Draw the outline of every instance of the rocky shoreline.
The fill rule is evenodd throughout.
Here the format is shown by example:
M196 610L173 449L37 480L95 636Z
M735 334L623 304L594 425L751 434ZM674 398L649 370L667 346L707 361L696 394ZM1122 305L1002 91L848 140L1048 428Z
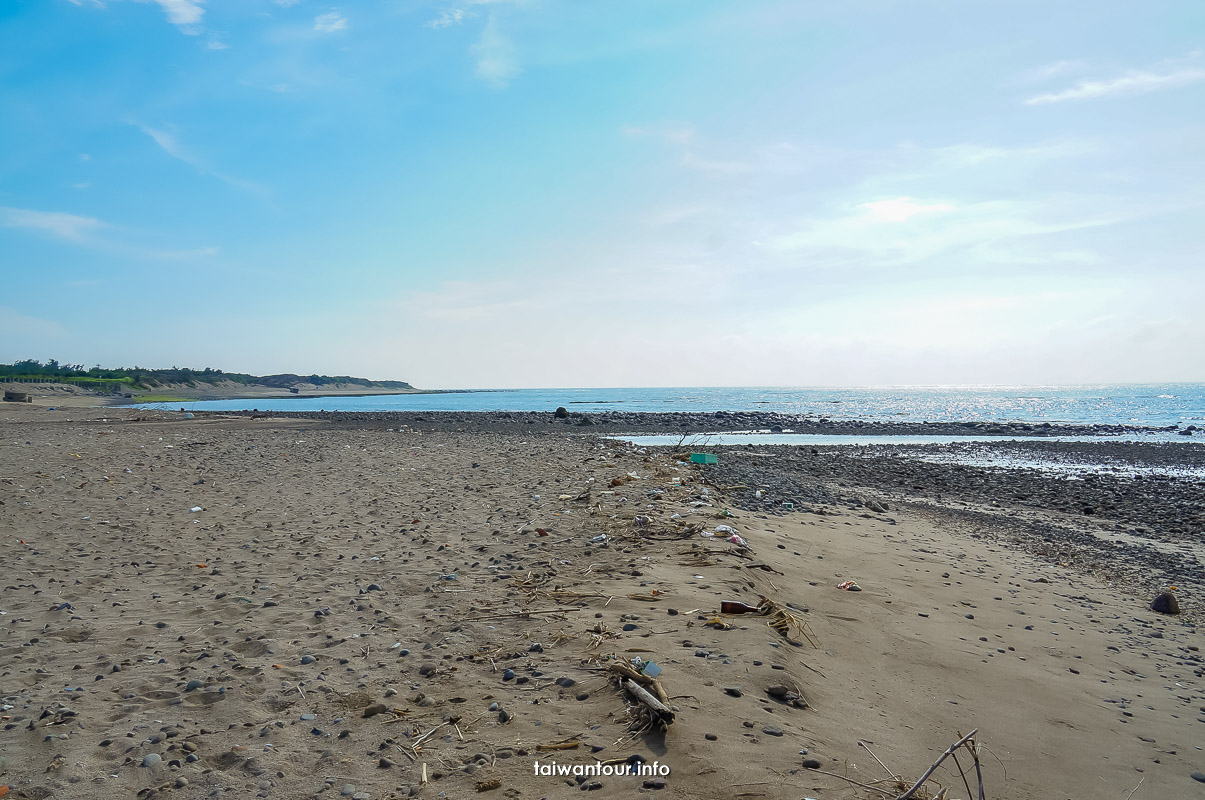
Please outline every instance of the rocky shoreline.
M1010 529L1012 543L1061 563L1076 559L1089 571L1108 571L1147 587L1200 584L1205 571L1205 502L1199 476L1174 474L1176 469L1205 470L1205 448L1189 443L1153 444L1103 441L1096 443L1029 441L945 445L803 446L727 446L708 449L718 454L720 463L711 469L711 480L727 489L739 508L777 515L826 504L858 507L878 515L897 507L926 508L936 514L977 515ZM1105 470L1080 474L1033 468L1004 468L936 462L925 459L972 448L978 451L1002 451L1022 460L1050 459L1054 456L1074 457L1078 464L1101 464ZM1121 464L1149 468L1153 472L1129 474Z
M250 411L195 412L199 415L260 417L324 420L331 423L360 427L404 427L443 431L466 431L502 433L585 429L589 432L605 434L700 434L712 432L757 431L849 435L990 435L1031 437L1109 435L1177 432L1176 426L1150 427L1125 425L967 421L963 422L894 422L833 419L808 415L789 415L770 412L658 413L612 411L593 413L566 412L559 417L556 412L483 412L411 411L372 412L321 411Z

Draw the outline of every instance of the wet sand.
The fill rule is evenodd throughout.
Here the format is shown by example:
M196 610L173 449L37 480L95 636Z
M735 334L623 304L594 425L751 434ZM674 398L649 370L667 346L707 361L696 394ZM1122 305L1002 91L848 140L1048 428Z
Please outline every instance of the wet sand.
M937 499L909 504L843 476L809 478L830 496L788 515L740 507L742 490L703 483L722 474L564 428L522 433L364 427L307 419L207 417L125 409L55 411L8 404L0 409L0 560L6 567L0 601L1 783L13 786L9 797L439 797L563 797L580 790L574 779L535 776L533 763L581 764L639 756L671 767L662 789L639 777L586 778L595 796L821 798L887 796L898 791L859 739L900 778L915 780L958 735L979 728L987 797L1042 798L1198 796L1205 787L1191 775L1205 771L1205 697L1192 585L1184 587L1187 614L1175 618L1151 612L1132 584L1015 545L1005 512L985 513ZM629 731L633 703L608 676L611 663L634 658L655 662L677 717L664 735ZM756 603L762 595L790 605L814 642L774 631L757 615L716 616L725 599ZM948 760L926 787L968 796L958 772ZM737 528L747 549L689 529ZM779 686L803 695L806 709L782 702L766 691ZM851 500L855 496L888 504L881 512ZM852 578L863 592L836 589Z

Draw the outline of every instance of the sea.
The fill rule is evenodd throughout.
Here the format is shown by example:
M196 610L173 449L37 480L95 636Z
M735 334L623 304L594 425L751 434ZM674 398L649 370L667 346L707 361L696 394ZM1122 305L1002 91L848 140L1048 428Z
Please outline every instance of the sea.
M1205 383L1153 384L968 386L766 387L586 388L475 390L399 395L338 396L309 396L272 399L196 401L146 404L142 407L213 411L240 410L281 411L551 411L561 405L575 412L691 412L746 411L773 412L839 420L914 422L964 421L1130 425L1148 427L1205 425Z

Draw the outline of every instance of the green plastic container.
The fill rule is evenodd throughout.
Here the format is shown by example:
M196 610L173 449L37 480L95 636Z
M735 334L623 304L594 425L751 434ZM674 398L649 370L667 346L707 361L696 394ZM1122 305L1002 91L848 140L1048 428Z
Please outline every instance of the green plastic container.
M715 454L694 453L690 453L690 460L692 463L705 464L718 464L718 458Z

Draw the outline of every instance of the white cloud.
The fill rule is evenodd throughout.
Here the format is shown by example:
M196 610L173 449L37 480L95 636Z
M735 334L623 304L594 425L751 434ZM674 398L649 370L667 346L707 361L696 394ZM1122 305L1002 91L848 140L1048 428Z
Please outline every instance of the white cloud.
M78 190L83 190L87 189L91 187L91 182L81 182L79 183L72 184L72 187Z
M460 9L444 10L440 16L429 21L425 26L435 29L444 28L460 24L466 17L471 15Z
M278 6L287 8L296 5L303 0L273 0Z
M229 45L217 40L212 40L207 45L207 49L214 50L222 50L229 49Z
M193 35L200 33L199 26L204 15L203 0L152 0L162 8L170 23L177 26L184 34Z
M955 206L943 203L924 204L907 197L898 198L861 203L858 207L867 211L872 218L888 222L905 222L917 215L955 211Z
M175 135L165 130L152 128L146 125L138 124L139 128L170 156L194 167L199 173L216 178L234 187L254 194L265 195L265 189L257 184L229 176L211 168L204 161L188 150L178 141Z
M91 155L86 153L81 153L78 159L82 162L86 162L91 160Z
M1139 94L1171 89L1205 81L1205 69L1197 68L1183 68L1174 71L1162 73L1132 70L1119 77L1107 80L1082 81L1073 87L1062 91L1041 94L1025 100L1027 105L1040 105L1089 99L1118 94Z
M337 12L330 12L315 16L313 29L317 31L326 32L334 32L347 29L347 19Z
M107 227L104 223L97 219L60 212L50 212L4 207L0 207L0 227L29 229L42 231L57 237L73 241L80 241L87 233Z
M497 88L505 88L521 71L515 56L515 49L510 39L500 32L495 18L491 15L490 19L485 27L479 40L472 46L472 52L476 59L476 75Z

